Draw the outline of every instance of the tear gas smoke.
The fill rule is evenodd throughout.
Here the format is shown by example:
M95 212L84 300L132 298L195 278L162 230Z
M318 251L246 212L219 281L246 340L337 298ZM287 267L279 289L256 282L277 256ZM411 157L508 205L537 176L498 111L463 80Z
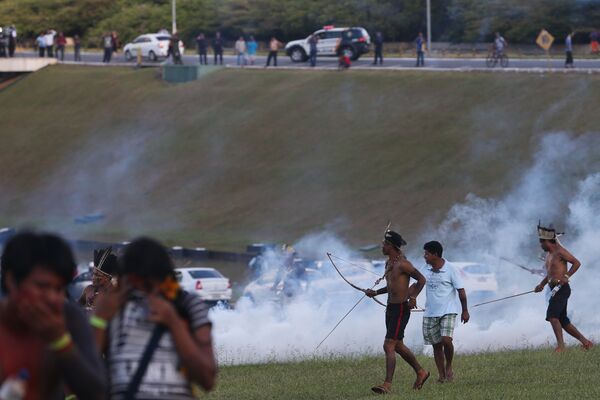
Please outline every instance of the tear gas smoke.
M445 247L445 258L454 261L477 261L487 264L495 271L499 287L495 297L501 297L532 289L542 279L503 261L499 257L505 257L536 268L541 267L540 252L535 227L539 219L546 223L553 222L559 230L567 230L561 242L582 262L582 266L572 280L573 291L569 304L569 316L582 333L593 340L600 329L600 316L591 311L600 307L600 300L595 296L594 277L599 273L600 245L600 135L591 134L575 137L562 133L544 135L530 166L504 197L496 199L485 199L469 194L463 202L452 207L441 224L422 233L417 240L408 240L407 253L409 260L419 268L424 267L421 245L429 240L439 240ZM330 265L324 262L320 270L324 276L309 283L302 294L286 299L281 303L256 299L254 303L246 298L241 299L234 310L216 309L212 313L217 354L221 364L230 364L294 360L318 356L349 356L380 353L385 332L383 307L366 298L315 353L315 347L346 312L363 294L351 288L338 276ZM546 301L544 294L531 294L518 298L470 309L472 321L455 329L455 345L457 353L554 345L554 338L550 326L545 320ZM319 233L306 236L295 245L300 253L325 259L326 251L347 259L357 258L357 254L332 234ZM407 328L405 341L415 352L430 351L429 347L423 347L421 328L422 316L413 312ZM364 288L371 287L377 276L340 261L338 265L349 280ZM383 272L381 267L363 264L380 276ZM263 277L275 274L272 266L262 272ZM401 221L396 221L391 227L402 232ZM417 301L421 305L425 305L424 291ZM277 254L268 255L275 266ZM573 345L575 340L569 337L566 342Z

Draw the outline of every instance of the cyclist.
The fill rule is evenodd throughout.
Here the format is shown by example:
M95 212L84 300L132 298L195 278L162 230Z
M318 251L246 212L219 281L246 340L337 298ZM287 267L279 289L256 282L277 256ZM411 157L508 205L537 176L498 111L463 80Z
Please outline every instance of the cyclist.
M500 58L504 53L504 49L509 46L508 45L505 39L501 36L499 32L495 32L495 38L493 44L493 54L495 58Z

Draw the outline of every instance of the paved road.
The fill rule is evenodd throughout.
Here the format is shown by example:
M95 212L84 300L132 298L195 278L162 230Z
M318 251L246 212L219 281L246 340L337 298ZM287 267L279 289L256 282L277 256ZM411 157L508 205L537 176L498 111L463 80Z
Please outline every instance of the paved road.
M485 59L481 58L425 58L425 66L430 68L455 69L486 68ZM564 60L522 59L511 59L508 67L512 69L551 68L559 69L564 67ZM386 58L382 66L376 67L383 69L410 68L415 67L415 58ZM600 59L575 59L576 68L591 69L600 69ZM310 68L309 63L294 63L284 53L280 53L278 61L281 67ZM365 56L351 64L353 68L373 68L371 56ZM318 59L317 65L321 67L332 68L337 67L337 59L332 57L323 57ZM102 53L83 53L82 57L84 62L102 62ZM126 61L122 52L113 55L112 63L135 63ZM198 58L194 55L188 54L183 57L184 64L193 64L198 63ZM236 65L236 56L224 56L224 63L230 65ZM258 56L255 65L261 66L265 64L266 56ZM16 55L32 57L36 56L35 52L21 52ZM73 61L73 53L67 53L64 61ZM160 61L154 63L144 60L144 64L160 66ZM212 63L212 55L208 55L209 63Z

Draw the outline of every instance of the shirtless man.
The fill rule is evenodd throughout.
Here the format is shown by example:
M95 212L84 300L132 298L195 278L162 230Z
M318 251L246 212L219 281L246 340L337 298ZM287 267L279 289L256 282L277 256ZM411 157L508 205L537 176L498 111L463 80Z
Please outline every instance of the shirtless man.
M388 303L386 309L386 334L383 347L386 357L386 376L384 384L371 388L376 394L386 394L390 393L396 362L396 351L414 370L417 376L412 389L420 390L425 382L430 377L430 372L421 367L414 355L403 342L405 328L410 318L410 309L416 308L416 298L425 285L426 279L406 258L400 248L406 244L401 235L393 231L386 231L382 246L382 253L388 257L384 276L388 286L377 290L367 289L366 296L373 297L381 294L388 293ZM417 279L417 283L409 287L410 278Z
M581 342L584 349L589 349L593 346L592 342L582 335L570 321L567 315L567 304L571 291L569 283L570 278L579 268L581 264L573 255L558 242L556 230L552 228L546 228L538 225L538 234L541 247L547 254L545 259L546 277L535 288L535 292L541 292L547 283L552 291L546 315L546 320L550 322L557 340L556 352L561 352L565 350L562 329ZM571 263L571 268L567 272L567 263Z

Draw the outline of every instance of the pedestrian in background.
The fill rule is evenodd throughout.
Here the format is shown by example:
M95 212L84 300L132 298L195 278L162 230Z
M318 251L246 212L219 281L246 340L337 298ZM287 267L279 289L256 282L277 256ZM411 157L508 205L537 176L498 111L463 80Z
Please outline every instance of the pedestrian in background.
M74 61L79 62L81 61L81 40L78 34L75 34L73 39L74 49Z
M237 65L245 66L246 62L246 50L247 52L246 42L243 37L244 36L240 36L238 40L236 41L235 45L235 49L237 56Z
M269 52L267 60L265 67L271 66L270 65L271 60L273 60L274 64L273 64L276 68L277 66L277 57L279 49L280 48L282 47L282 43L279 41L274 37L272 37L269 43Z
M17 30L14 24L9 27L9 42L8 46L9 52L9 57L14 57L15 49L16 49L17 37Z
M206 65L207 63L207 47L205 35L201 33L196 37L197 49L199 57L199 62L202 66L202 64Z
M379 64L382 65L383 61L383 38L382 33L378 31L375 35L373 40L375 51L373 65L377 65L379 59Z
M112 43L112 53L117 53L120 46L120 42L119 39L118 34L116 31L112 31L111 33Z
M565 49L566 55L565 68L574 68L573 52L572 41L572 35L574 34L573 32L568 34L565 40Z
M36 39L36 44L38 48L38 53L39 57L43 57L45 56L46 42L45 36L45 32L41 32Z
M249 36L249 40L247 43L247 55L248 61L250 65L254 65L255 62L258 45L253 36Z
M417 57L416 67L423 67L424 65L424 40L423 35L420 31L415 41L415 45L416 49Z
M8 28L2 28L0 25L0 57L8 57L9 35Z
M46 52L48 57L54 57L54 45L56 33L53 29L49 29L46 33L44 37L45 37L45 42Z
M66 43L66 39L63 32L59 32L56 42L56 58L62 60L60 61L64 61L64 55Z
M103 63L110 63L112 55L113 49L113 41L111 33L105 32L102 39L104 52L103 59Z
M177 65L182 65L183 63L181 55L180 46L179 48L180 40L177 33L174 33L171 37L170 39L167 57L167 59L170 55L172 58L173 63Z
M319 40L317 36L313 34L309 39L310 52L309 54L311 68L316 66L316 62L318 49L318 40Z
M223 40L220 32L216 32L215 38L213 40L212 44L214 55L214 65L218 64L217 63L217 60L219 60L220 65L223 65Z
M590 38L591 54L597 54L599 51L599 42L600 36L597 30L594 29L590 34Z

